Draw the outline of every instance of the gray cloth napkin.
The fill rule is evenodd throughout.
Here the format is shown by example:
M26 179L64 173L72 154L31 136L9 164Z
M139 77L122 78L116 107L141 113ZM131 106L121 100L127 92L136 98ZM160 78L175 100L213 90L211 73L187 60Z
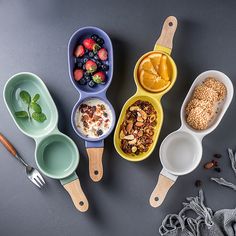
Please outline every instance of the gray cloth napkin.
M167 236L236 236L236 209L223 209L213 213L213 211L209 208L204 205L204 197L203 192L201 189L199 192L199 196L195 197L191 197L187 198L187 202L183 204L183 209L177 214L171 214L167 215L163 221L161 226L159 229L159 234ZM219 184L236 190L236 185L226 181L222 178L210 178L214 181ZM236 174L236 156L231 149L228 149L230 159L234 173Z

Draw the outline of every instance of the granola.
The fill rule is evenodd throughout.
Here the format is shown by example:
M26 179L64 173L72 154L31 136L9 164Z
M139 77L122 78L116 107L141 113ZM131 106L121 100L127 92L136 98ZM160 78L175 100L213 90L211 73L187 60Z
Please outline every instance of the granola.
M112 113L108 105L102 101L94 98L84 102L79 106L76 112L75 120L77 129L84 135L87 137L93 138L97 138L101 136L106 134L110 129L112 121Z
M121 143L121 148L125 153L130 154L134 154L138 155L143 152L147 152L149 148L153 142L154 130L157 123L157 113L152 104L147 101L138 100L134 103L127 109L124 121L122 123L120 129L120 134L119 132Z

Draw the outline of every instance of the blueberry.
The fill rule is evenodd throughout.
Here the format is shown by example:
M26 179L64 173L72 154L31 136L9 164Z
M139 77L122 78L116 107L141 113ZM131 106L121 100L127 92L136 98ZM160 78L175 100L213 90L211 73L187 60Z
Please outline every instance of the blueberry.
M101 68L102 64L99 60L96 60L95 62L99 68L100 66Z
M82 62L78 62L77 64L77 68L82 68L83 67L83 63Z
M85 63L82 67L83 70L86 70L86 66Z
M98 131L97 129L97 135L100 136L104 133L103 132L100 128Z
M97 36L99 35L93 34L91 37L92 39L96 41L99 37Z
M96 60L100 60L99 59L98 55L94 55L94 59Z
M104 40L102 38L98 38L96 41L101 47L104 43Z
M80 86L81 85L85 85L87 83L85 79L86 78L81 78L79 81Z
M90 51L88 49L85 49L85 54L86 54Z
M94 57L94 53L93 52L89 52L89 54L88 54L90 58L93 58Z
M109 70L109 66L107 64L103 64L102 63L101 68L103 71L108 71Z
M92 80L90 80L88 84L90 87L93 87L97 84Z
M77 57L75 59L75 63L77 63L81 62L81 58Z
M86 57L83 58L83 63L86 63L88 60L88 58Z
M90 75L85 75L84 77L86 81L86 82L90 82L91 78L92 79Z

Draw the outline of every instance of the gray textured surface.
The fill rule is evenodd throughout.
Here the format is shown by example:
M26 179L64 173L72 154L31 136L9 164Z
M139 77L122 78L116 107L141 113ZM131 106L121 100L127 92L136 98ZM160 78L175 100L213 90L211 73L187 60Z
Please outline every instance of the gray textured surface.
M235 41L236 1L207 0L197 1L182 0L178 1L133 1L121 0L111 3L111 1L60 1L56 0L46 1L14 1L0 0L0 90L2 91L5 83L10 76L19 71L30 71L40 76L49 88L60 113L59 128L74 139L80 149L81 157L78 173L90 203L90 211L83 215L74 209L69 197L57 181L46 178L48 184L46 190L40 191L28 181L21 166L0 145L0 236L31 235L45 235L128 236L158 235L158 228L165 215L169 213L178 212L185 197L198 194L193 184L196 179L202 179L208 205L214 209L235 207L235 192L219 186L209 181L209 177L216 175L213 171L206 172L202 167L204 162L211 159L213 153L218 152L224 155L220 163L223 169L222 176L231 181L236 181L226 154L226 147L235 148L236 143L235 122L236 112L234 98L229 110L216 131L205 138L203 142L204 150L202 161L198 169L187 176L180 178L168 195L163 205L158 209L151 208L148 203L149 197L155 185L161 167L158 156L159 144L149 159L138 163L132 163L124 160L118 156L113 147L112 134L106 141L106 148L104 156L104 180L96 185L88 177L88 163L83 142L73 132L70 122L70 113L78 98L78 94L69 80L67 64L67 45L70 35L81 26L91 25L102 27L111 37L114 45L115 67L113 82L108 92L108 96L118 114L127 98L136 92L132 74L135 63L141 55L152 48L160 32L161 26L165 17L173 14L178 18L179 24L174 43L173 57L178 67L178 76L175 86L163 99L165 118L158 145L165 136L179 127L180 123L179 113L182 102L194 78L200 73L208 69L217 69L224 72L236 83L235 57L236 53ZM1 96L0 101L0 131L10 139L25 159L34 165L34 142L20 132L12 121Z

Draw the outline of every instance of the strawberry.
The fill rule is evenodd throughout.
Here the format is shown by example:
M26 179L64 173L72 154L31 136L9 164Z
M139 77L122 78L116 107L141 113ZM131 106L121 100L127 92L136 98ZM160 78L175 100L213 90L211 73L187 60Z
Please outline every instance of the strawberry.
M99 84L105 82L106 77L105 79L105 73L100 71L100 72L95 73L92 78L94 82L98 83Z
M82 46L84 45L78 45L76 48L74 53L75 57L82 57L84 55L85 51L84 47Z
M100 49L100 46L97 44L96 44L95 40L94 40L91 38L86 38L83 42L84 47L89 50L91 51L93 51L91 50L96 51Z
M74 72L74 79L77 81L81 80L81 79L83 76L83 70L81 69L76 69Z
M108 56L107 50L105 48L101 48L98 52L98 56L100 60L104 61L107 60Z
M86 70L90 73L92 73L96 71L97 69L97 64L92 60L88 60L85 65Z

